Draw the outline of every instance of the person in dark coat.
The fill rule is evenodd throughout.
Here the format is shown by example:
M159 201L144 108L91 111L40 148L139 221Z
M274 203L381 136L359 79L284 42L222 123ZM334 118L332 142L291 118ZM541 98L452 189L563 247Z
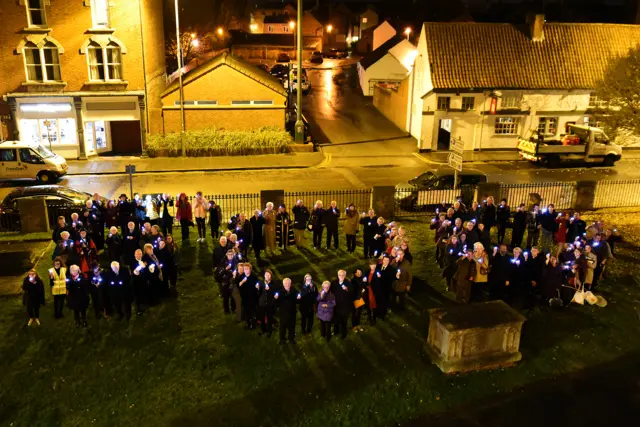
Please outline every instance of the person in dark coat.
M295 244L298 249L304 247L305 241L305 232L307 228L311 215L308 208L304 204L302 200L298 200L292 210L294 216L293 221L293 227L295 238Z
M80 268L76 265L72 265L70 268L67 285L68 299L69 308L73 310L76 328L88 326L86 318L86 313L89 303L89 282L81 273Z
M213 239L217 239L220 235L220 229L222 221L222 213L221 209L219 205L217 205L215 201L210 201L208 206L209 218L208 218L211 234Z
M395 279L393 283L392 301L392 305L396 306L399 311L405 311L405 296L408 291L409 293L411 289L412 273L411 265L404 257L404 252L400 249L398 249L394 264L395 269L396 267Z
M331 327L335 310L335 297L331 291L331 283L328 281L324 281L322 285L322 289L317 297L317 316L320 322L321 336L325 338L327 342L331 340Z
M255 327L256 315L258 292L256 288L258 281L257 277L252 272L252 265L246 262L243 266L243 273L236 279L239 289L242 302L242 314L246 323L245 329L254 329Z
M57 244L52 255L52 260L54 260L59 257L64 265L78 264L78 259L75 248L75 242L71 239L71 235L68 231L64 231L60 233L61 239Z
M313 234L313 245L314 249L322 247L322 236L324 228L324 223L323 219L325 212L323 205L321 201L316 201L315 205L311 212L311 217L309 222L309 226Z
M43 281L38 275L36 271L32 269L27 274L23 281L22 287L23 295L23 304L25 305L29 319L27 326L29 326L33 324L40 325L39 316L40 306L45 306L45 294Z
M377 229L377 217L373 209L370 209L365 217L364 211L361 215L360 223L363 227L363 234L364 256L366 258L372 257L374 249L375 243L373 238L376 233Z
M513 256L510 260L509 277L505 283L507 296L507 302L521 305L526 294L526 288L525 284L526 276L526 264L525 259L520 248L514 248Z
M553 244L553 237L558 228L558 225L556 221L557 215L555 212L553 204L549 204L547 208L542 210L542 213L539 217L539 223L538 227L541 233L539 246L541 251L547 253Z
M487 230L490 232L491 228L496 225L496 207L494 203L494 198L490 195L486 200L486 202L482 209L482 222Z
M333 238L334 248L338 249L339 245L338 230L338 221L340 217L340 212L335 201L332 201L330 206L325 212L322 218L323 220L323 224L326 228L327 232L326 245L326 249L329 250L331 246L331 241Z
M506 290L506 282L508 281L511 267L510 265L511 259L507 251L507 246L503 244L498 247L494 247L490 265L489 284L490 282L490 295L492 299L498 299L503 298Z
M446 279L446 291L456 291L456 284L454 280L454 277L458 268L458 260L462 255L458 246L458 241L456 236L451 236L445 248L444 263L444 268L441 276Z
M302 297L292 286L291 279L285 278L283 281L283 288L274 294L276 304L279 308L280 332L280 344L286 344L285 338L288 334L288 339L291 344L295 344L295 330L297 305L300 301Z
M502 199L496 211L496 220L498 227L498 243L503 243L510 219L510 208L507 204L507 199Z
M264 250L265 244L263 232L264 220L262 216L262 212L260 210L256 209L252 218L251 216L250 222L252 230L252 240L251 245L253 249L255 258L258 263L261 263L261 251Z
M481 223L482 219L482 211L479 205L475 200L472 204L471 208L466 212L466 219L467 221L471 221L477 224Z
M561 288L564 282L565 275L561 265L558 263L558 259L554 256L550 256L542 268L541 277L538 288L541 296L544 302L548 303L549 299L553 298L557 298L561 296Z
M301 299L299 305L299 309L301 316L301 329L303 336L311 333L316 310L315 308L318 292L317 286L313 282L311 274L306 274L303 282L300 288Z
M57 244L58 243L62 240L61 233L65 231L70 233L70 228L65 219L64 216L59 216L57 220L57 224L53 231L52 232L52 241Z
M261 327L259 334L261 336L266 333L267 337L271 337L273 326L273 322L275 311L275 303L274 296L276 291L274 283L272 282L273 274L270 269L266 269L264 273L264 280L256 284L258 294L257 313L257 317Z
M385 253L386 248L385 243L385 239L386 227L384 223L384 218L380 216L377 219L377 224L374 233L372 247L373 252L372 257L378 257Z
M132 262L135 251L140 248L140 239L141 237L140 232L133 221L130 221L123 230L123 254L124 260L128 265Z
M286 251L290 245L295 245L295 236L293 228L291 219L288 213L284 204L279 206L278 212L276 215L276 240L278 247Z
M454 277L456 284L456 300L463 304L468 304L470 300L473 286L473 280L476 274L476 263L473 257L473 249L469 248L461 258L457 261L458 267Z
M577 237L582 238L586 230L586 221L582 220L579 212L574 212L573 216L570 218L569 223L567 227L567 242L573 242Z
M216 267L216 277L219 281L224 313L229 314L237 311L237 320L242 321L241 312L241 307L236 305L234 301L231 299L234 285L235 271L237 274L238 263L234 253L232 250L228 250L225 256L225 258L221 259Z
M465 230L461 233L466 236L465 240L468 247L472 247L478 242L480 238L475 223L471 221L468 221L465 226Z
M365 292L366 284L362 269L356 269L350 281L351 285L349 288L351 294L352 306L352 310L351 325L354 330L356 329L363 330L360 326L361 322L361 316L364 309L364 305L356 308L355 303L361 299L364 301L363 296Z
M535 296L539 291L542 278L543 269L545 265L546 258L541 254L537 247L534 246L531 250L530 255L526 250L523 254L525 261L525 273L524 288L526 295L526 304L528 308L531 308L535 300Z
M369 269L365 271L362 277L362 282L363 290L362 297L365 303L364 308L367 314L367 318L369 325L375 325L377 319L378 301L381 297L381 287L380 280L376 275L378 264L378 260L372 257L369 262Z
M116 227L118 226L117 205L115 201L109 200L104 211L105 224L107 228Z
M97 262L94 262L91 266L89 274L89 285L91 299L91 303L93 307L96 320L106 316L106 307L108 307L108 298L106 282L104 279L104 273Z
M511 244L512 249L513 248L522 246L522 241L525 233L526 225L527 214L524 202L517 207L517 210L513 217L513 222Z
M219 240L218 245L216 245L213 251L212 260L212 265L214 270L218 268L225 259L229 249L228 244L228 239L224 236L220 236Z
M135 207L128 199L128 198L125 194L121 194L118 201L117 208L117 220L118 224L123 232L123 234L127 227L127 224L135 219L134 213Z
M385 254L382 259L381 265L379 264L376 274L376 283L374 284L374 288L380 288L380 298L376 299L378 309L377 312L377 318L383 320L387 313L391 298L392 289L396 271L391 265L391 258Z
M122 259L124 244L123 238L119 233L117 228L114 226L110 228L110 229L105 241L107 259L109 262L114 261L120 262Z
M118 315L116 320L121 320L124 316L127 320L131 320L131 305L133 301L133 294L131 282L131 277L129 271L125 268L121 268L119 262L113 261L110 266L110 270L105 273L104 279L107 287L109 298L109 302L112 308Z
M533 246L537 245L538 243L540 231L539 227L539 205L534 203L533 209L529 212L527 212L526 221L527 238L526 243L526 248L529 249Z
M352 293L350 289L351 283L346 278L346 270L338 270L338 279L332 283L331 290L335 297L336 301L336 310L334 316L334 335L341 334L342 339L345 339L347 335L347 320L352 311L353 306Z
M164 279L163 276L161 263L154 251L153 245L148 243L144 245L142 261L147 265L147 273L146 277L148 282L149 290L149 299L152 305L157 304L162 296L166 293L163 288Z
M134 253L134 257L130 264L130 269L132 273L132 283L133 291L135 296L136 312L138 316L142 315L150 302L150 294L149 271L148 264L144 262L142 250L138 249Z

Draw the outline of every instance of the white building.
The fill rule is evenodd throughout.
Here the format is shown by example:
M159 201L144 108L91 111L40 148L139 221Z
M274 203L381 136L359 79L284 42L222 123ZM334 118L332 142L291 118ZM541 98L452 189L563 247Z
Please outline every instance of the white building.
M385 21L376 27L373 31L373 50L375 50L398 33L396 30L389 22L385 20Z
M357 66L361 88L365 96L372 96L374 84L381 82L399 82L407 78L412 68L417 52L414 45L404 38L398 36L394 36L372 52L368 54L359 62Z
M511 24L469 23L424 23L418 44L418 51L410 94L407 130L417 139L419 150L448 150L451 136L462 138L466 150L495 149L515 149L518 136L528 136L535 128L549 136L563 134L568 123L589 123L591 110L598 102L593 95L597 80L603 76L609 59L616 55L623 55L640 42L640 25L545 23L543 15L537 15L531 22L527 30Z

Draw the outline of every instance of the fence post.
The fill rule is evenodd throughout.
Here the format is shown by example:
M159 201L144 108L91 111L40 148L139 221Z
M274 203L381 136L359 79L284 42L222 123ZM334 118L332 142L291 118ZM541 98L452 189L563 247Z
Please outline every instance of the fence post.
M33 199L26 198L18 200L18 207L20 214L20 230L22 233L49 232L50 230L47 206L44 199Z
M264 210L267 202L271 202L274 204L274 208L277 209L279 205L284 204L284 190L260 190L260 209ZM287 208L289 209L292 207L288 206Z
M496 204L498 204L501 197L501 187L499 183L479 183L477 191L478 203L482 206L483 202L487 197L492 196Z
M377 216L381 216L384 218L393 218L395 211L395 186L374 186L372 192L372 206Z
M579 211L590 210L594 208L596 185L597 187L597 181L578 181L576 184L576 192L574 201L573 206L574 209Z

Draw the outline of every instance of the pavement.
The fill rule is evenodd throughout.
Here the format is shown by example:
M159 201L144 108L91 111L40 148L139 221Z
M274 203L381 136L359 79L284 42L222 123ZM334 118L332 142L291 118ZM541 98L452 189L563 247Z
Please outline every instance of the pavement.
M0 296L13 295L19 294L21 291L22 282L28 271L38 263L51 242L22 242L0 243L0 257L2 260L2 269L0 269Z
M298 169L314 167L319 165L326 159L322 153L316 152L312 153L298 153L245 156L193 157L184 158L178 157L143 158L139 157L94 157L87 160L71 160L67 162L69 168L67 176L83 175L103 175L124 174L126 165L132 164L136 166L136 173L170 173L190 171L195 172L211 172L226 171Z

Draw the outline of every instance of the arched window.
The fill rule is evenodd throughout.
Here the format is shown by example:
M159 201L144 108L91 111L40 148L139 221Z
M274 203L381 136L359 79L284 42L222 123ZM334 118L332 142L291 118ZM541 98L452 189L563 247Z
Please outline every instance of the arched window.
M93 41L87 47L87 53L89 72L89 79L92 81L117 81L122 80L122 72L121 47L113 41L109 42L106 46L102 46Z
M60 71L59 52L58 47L50 41L47 41L41 48L32 42L26 42L23 48L23 53L26 69L27 81L37 82L54 81L61 81Z

